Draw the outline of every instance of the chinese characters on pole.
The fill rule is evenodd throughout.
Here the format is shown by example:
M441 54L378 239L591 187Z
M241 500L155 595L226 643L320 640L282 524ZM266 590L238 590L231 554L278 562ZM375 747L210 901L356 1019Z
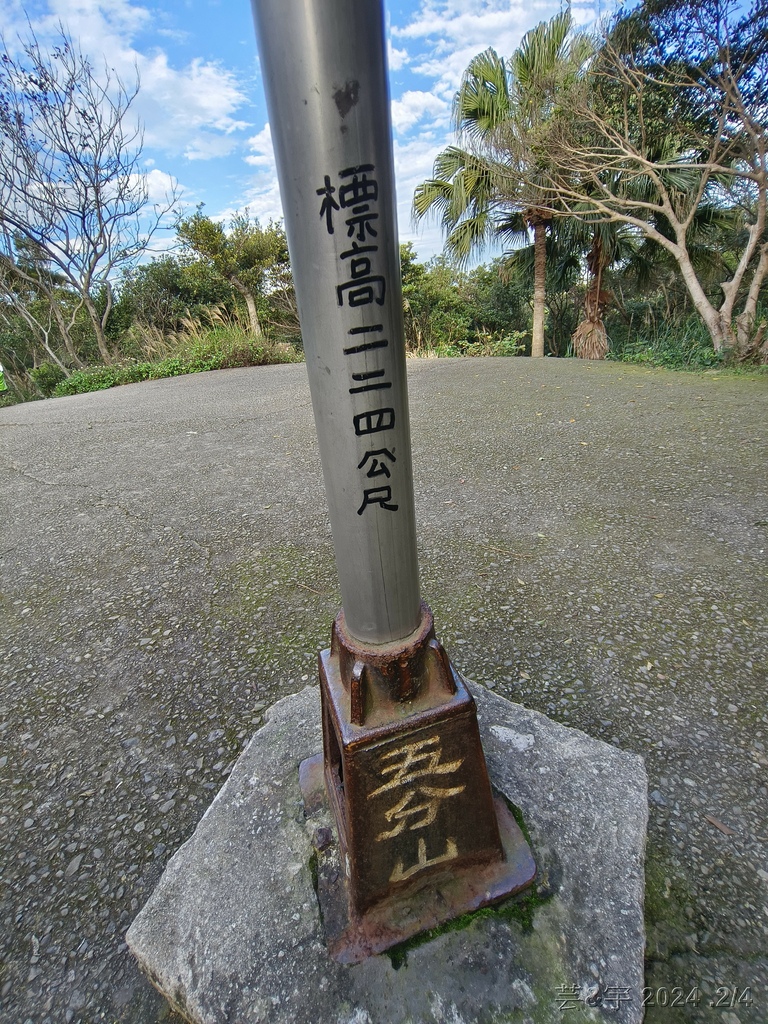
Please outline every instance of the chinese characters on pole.
M292 265L344 610L349 632L363 643L384 644L405 639L417 630L421 619L398 242L382 8L379 0L254 0L253 4Z
M373 305L384 306L387 285L385 275L374 273L378 248L375 222L380 218L376 208L379 192L372 163L340 170L337 177L338 185L332 184L332 175L325 174L323 186L316 191L321 198L320 217L324 219L328 235L335 234L334 213L338 213L351 246L339 254L339 262L343 261L336 290L338 306L352 310ZM350 395L371 394L372 398L384 399L379 393L392 390L392 382L386 379L386 366L371 367L371 359L366 355L389 347L390 340L383 336L384 324L378 323L365 326L351 326L346 333L351 337L343 349L350 362ZM400 507L393 499L392 471L397 458L387 447L366 451L356 468L364 471L361 502L357 510L358 516L376 505L392 513ZM380 406L352 416L355 434L359 437L393 432L397 413L391 406Z

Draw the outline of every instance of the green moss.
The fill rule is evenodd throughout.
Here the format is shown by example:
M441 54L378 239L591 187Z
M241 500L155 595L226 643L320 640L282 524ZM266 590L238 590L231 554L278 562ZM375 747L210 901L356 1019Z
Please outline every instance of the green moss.
M513 816L525 839L529 846L532 846L531 836L523 815L522 810L514 804L500 791L493 788L494 795L503 799L510 812Z
M485 919L493 919L509 922L516 922L527 934L533 930L534 917L538 908L548 902L553 896L553 892L539 893L534 886L525 892L494 905L482 908L462 915L410 938L386 951L394 970L398 970L407 965L409 952L443 935L464 930L475 922Z
M489 918L517 923L526 934L533 930L534 917L538 908L548 902L555 895L548 886L534 885L523 892L498 903L456 917L434 928L421 933L389 949L387 953L394 969L398 970L407 963L408 952L444 934L463 930L478 920ZM530 835L521 810L502 794L498 794L503 798L521 830L527 842L531 845Z
M230 754L235 756L239 753L241 746L241 742L238 733L240 724L237 720L234 724L225 724L224 729L224 736L222 737L225 746Z
M314 848L310 856L308 865L313 888L316 894L318 893L319 877L318 856L317 852ZM320 906L319 900L317 905Z
M235 646L247 650L252 673L263 673L278 669L277 677L289 678L314 673L315 652L320 645L329 647L331 626L340 604L331 548L329 544L319 550L308 550L300 544L286 543L266 546L246 560L231 563L221 570L216 594L211 597L210 617L222 620ZM292 686L263 696L275 698L296 687Z
M688 954L690 950L685 943L685 936L692 931L692 925L686 914L686 907L693 905L694 898L686 884L665 861L662 851L650 844L646 854L645 875L645 915L647 939L646 960L648 964L658 960L664 961L677 953Z

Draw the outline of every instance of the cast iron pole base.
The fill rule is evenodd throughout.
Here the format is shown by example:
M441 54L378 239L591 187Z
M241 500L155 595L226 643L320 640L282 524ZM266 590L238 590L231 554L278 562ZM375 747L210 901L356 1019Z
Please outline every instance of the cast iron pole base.
M421 623L414 635L397 644L363 647L347 632L342 611L334 623L331 649L320 653L320 680L324 751L322 767L318 758L302 763L300 775L307 813L316 807L323 787L334 818L339 844L319 851L319 895L329 948L336 960L354 963L463 913L505 898L532 883L536 868L527 843L503 801L494 801L479 737L475 701L435 637L431 611L423 604Z

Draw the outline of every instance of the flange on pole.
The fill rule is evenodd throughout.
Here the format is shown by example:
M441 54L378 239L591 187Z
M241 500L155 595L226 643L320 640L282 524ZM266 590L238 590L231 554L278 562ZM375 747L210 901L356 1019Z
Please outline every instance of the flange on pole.
M385 41L381 0L252 0L342 597L343 608L333 625L331 647L319 655L324 755L301 765L301 778L307 807L323 784L337 827L338 847L321 852L319 895L330 951L340 961L355 962L471 909L502 899L531 883L535 870L528 846L503 801L494 801L481 747L474 700L435 636L432 614L419 595L410 436Z

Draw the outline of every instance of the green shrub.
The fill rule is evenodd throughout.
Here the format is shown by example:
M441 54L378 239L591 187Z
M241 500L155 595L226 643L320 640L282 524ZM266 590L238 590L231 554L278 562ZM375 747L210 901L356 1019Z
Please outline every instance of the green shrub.
M529 332L523 331L509 330L505 332L491 333L484 333L478 332L476 340L466 347L465 354L471 356L516 356L522 354L526 347L526 340Z
M117 367L96 366L73 372L69 377L59 383L54 390L53 395L58 397L90 392L109 388L121 383L121 369Z
M149 364L150 368L149 379L158 379L178 376L187 373L186 364L178 357L169 357L155 364Z
M142 382L151 379L153 366L150 362L139 362L121 367L120 378L118 383L122 384Z
M477 331L467 340L452 342L441 341L427 347L410 351L408 355L426 357L471 357L494 356L516 356L524 353L529 335L524 331L514 331L493 333Z
M721 366L723 357L715 351L707 329L698 316L692 316L680 323L665 323L646 338L625 339L618 343L612 338L608 358L620 361L658 366L673 369L704 369Z
M45 397L50 397L54 392L58 384L66 379L66 372L59 366L53 363L48 362L44 362L39 366L29 371L29 375L32 380L40 392Z
M105 389L120 385L213 370L278 363L301 361L302 355L293 345L250 336L244 328L235 322L217 322L206 328L198 322L188 320L185 326L185 331L171 337L168 342L175 344L176 352L156 362L143 361L110 366L94 366L75 372L68 378L59 382L53 390L54 396L65 396Z

